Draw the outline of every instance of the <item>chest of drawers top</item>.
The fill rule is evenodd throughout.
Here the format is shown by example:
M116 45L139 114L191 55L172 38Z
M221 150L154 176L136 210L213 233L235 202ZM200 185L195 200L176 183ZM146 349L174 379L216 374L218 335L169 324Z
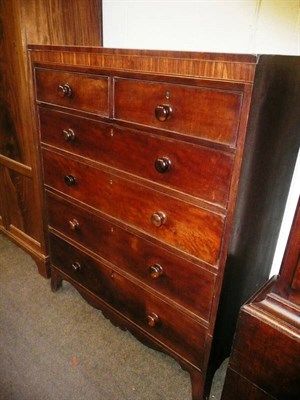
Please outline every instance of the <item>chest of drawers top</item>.
M186 136L215 142L233 147L236 145L239 118L245 87L252 84L254 76L256 58L251 56L224 56L219 59L214 55L179 53L119 51L100 49L89 52L86 48L74 51L39 50L35 45L31 56L36 66L43 65L36 73L37 91L37 99L42 102L59 105L74 110L87 112L104 118L108 117L120 121L127 122ZM60 91L58 99L57 93L58 86Z
M193 53L121 50L74 48L65 48L61 51L59 46L44 46L32 45L31 50L31 58L36 68L36 76L37 100L45 103L58 105L69 109L91 113L103 118L108 117L120 121L130 122L152 128L160 129L235 147L236 142L238 123L245 87L253 85L257 57L242 55L224 55Z

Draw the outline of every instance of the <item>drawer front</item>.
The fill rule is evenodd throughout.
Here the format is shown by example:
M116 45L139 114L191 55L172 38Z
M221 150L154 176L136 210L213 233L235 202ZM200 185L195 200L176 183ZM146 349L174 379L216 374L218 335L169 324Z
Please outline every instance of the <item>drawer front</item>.
M171 306L114 271L108 268L89 257L55 236L51 234L50 241L52 258L51 261L53 265L64 272L86 288L94 293L121 313L127 318L137 324L151 336L161 343L170 348L182 357L200 368L202 365L206 332L205 328L198 324L187 316Z
M59 155L53 152L43 150L45 184L63 193L100 210L104 213L108 214L129 224L161 241L214 265L218 262L224 225L224 219L221 215L215 214L196 206L177 199L128 180L123 179Z
M98 217L91 213L85 211L79 207L75 206L48 192L48 203L49 223L50 227L89 249L118 267L139 279L147 285L186 308L208 322L210 315L211 303L213 298L215 277L212 273L165 250L127 231L104 219ZM193 285L190 284L192 276Z
M90 75L69 72L41 69L36 69L36 95L38 101L54 104L65 107L84 111L100 115L107 116L109 115L108 87L108 77L104 76Z
M220 205L225 207L227 203L233 162L233 155L200 146L128 129L112 128L107 124L41 108L40 112L41 134L43 142L78 155L82 155L86 157L156 182L163 185L189 194Z
M236 142L242 98L242 93L225 90L218 90L209 88L174 84L117 78L114 80L115 96L115 118L139 124L176 132L186 135L202 138L229 145L234 146Z
M249 399L249 398L257 400L277 400L273 396L267 393L263 390L259 388L256 384L248 380L246 377L242 376L229 367L226 372L226 378L223 389L222 394L222 400L236 400L237 398L242 399Z

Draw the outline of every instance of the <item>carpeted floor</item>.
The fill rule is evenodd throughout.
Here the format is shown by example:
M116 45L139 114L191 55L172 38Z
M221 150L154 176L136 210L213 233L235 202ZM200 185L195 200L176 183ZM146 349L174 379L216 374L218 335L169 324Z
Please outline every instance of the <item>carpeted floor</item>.
M34 263L30 256L11 242L4 236L0 234L0 400L187 400L191 400L191 392L189 374L181 369L178 363L166 355L148 348L136 340L130 333L121 331L104 318L101 313L88 305L71 285L64 282L63 289L54 294L50 289L49 282L40 276ZM217 372L212 389L211 399L219 399L226 367L226 361Z

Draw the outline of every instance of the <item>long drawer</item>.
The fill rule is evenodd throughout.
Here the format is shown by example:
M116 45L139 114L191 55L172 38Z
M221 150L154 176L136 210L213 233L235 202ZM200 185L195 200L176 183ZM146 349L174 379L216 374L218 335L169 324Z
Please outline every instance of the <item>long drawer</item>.
M43 69L36 69L36 85L37 91L36 95L38 101L54 104L73 109L81 110L87 112L105 116L109 115L108 77L106 76L91 75L78 73Z
M207 321L209 320L214 289L215 276L210 272L180 257L133 234L111 222L97 216L84 210L80 207L73 205L48 191L47 200L50 229L57 231L97 254L104 259L114 264L119 268L131 274L155 290L186 308L199 317ZM194 284L191 285L191 278Z
M136 123L200 138L206 139L225 144L235 147L239 123L239 118L242 100L242 93L234 91L195 86L166 83L132 79L114 78L115 106L114 117L117 119Z
M40 108L41 139L45 143L59 148L77 155L82 155L86 157L147 179L225 207L227 203L233 162L233 155L205 147L170 139L160 136L129 129L123 129L96 121L46 109Z
M188 203L141 185L133 181L125 179L119 177L44 149L43 154L45 185L63 193L89 205L142 231L157 239L215 266L218 262L224 225L224 216L214 213L193 204Z
M114 308L127 318L138 325L157 341L173 351L198 368L202 367L206 333L206 329L183 313L164 302L118 273L111 269L106 267L54 235L50 235L51 253L52 257L51 261L53 266L58 268L91 292L95 294Z

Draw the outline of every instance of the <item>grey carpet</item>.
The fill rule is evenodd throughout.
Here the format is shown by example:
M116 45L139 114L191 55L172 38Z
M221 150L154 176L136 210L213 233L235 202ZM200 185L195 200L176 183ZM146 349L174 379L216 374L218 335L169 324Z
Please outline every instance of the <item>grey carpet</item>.
M40 276L31 257L0 233L0 400L7 400L137 400L191 400L191 390L189 374L181 369L178 363L166 355L148 348L135 339L131 334L115 327L96 310L89 306L71 285L64 282L63 289L55 293L50 292L49 281ZM219 399L223 383L226 363L217 372L211 395L211 399Z

